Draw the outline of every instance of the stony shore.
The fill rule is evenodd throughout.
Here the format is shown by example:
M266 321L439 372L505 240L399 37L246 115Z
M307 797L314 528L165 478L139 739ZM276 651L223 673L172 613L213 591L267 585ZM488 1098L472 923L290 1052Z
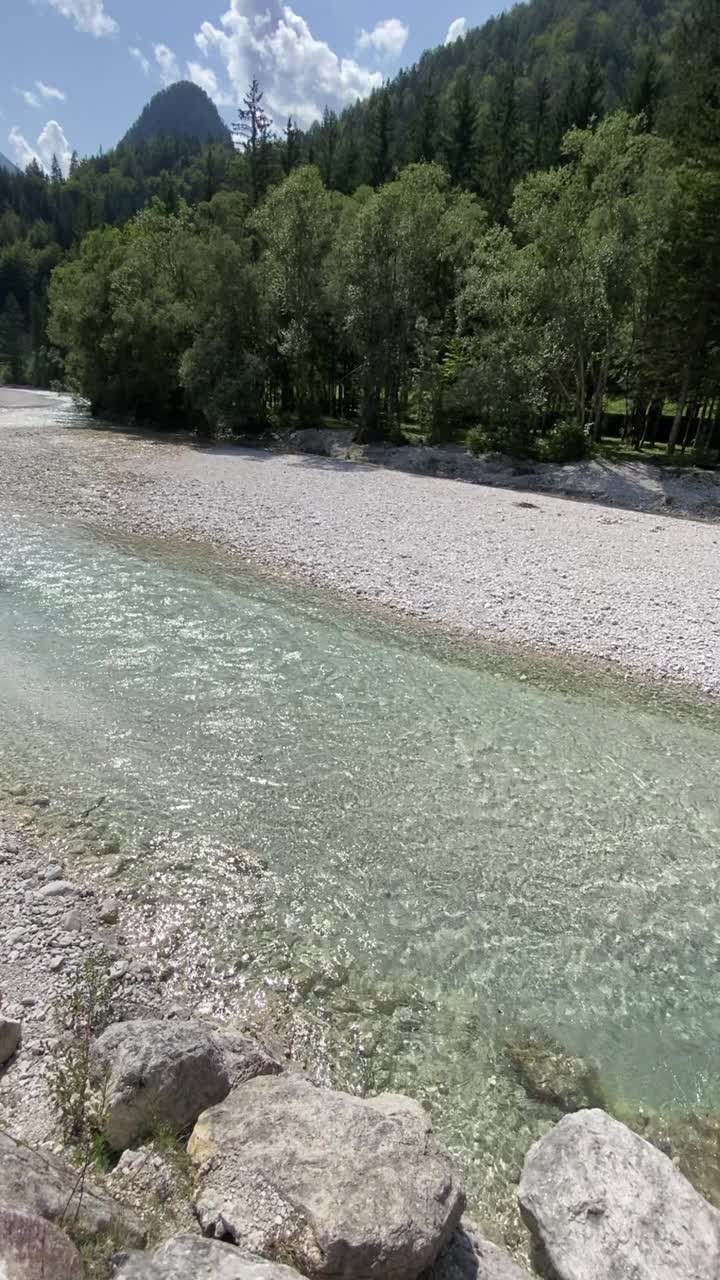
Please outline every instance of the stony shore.
M297 1069L278 1043L270 1044L238 1024L201 1022L164 994L162 973L125 946L123 897L104 897L76 871L54 862L33 838L8 827L0 826L0 907L5 945L0 971L0 1275L22 1280L322 1280L529 1280L530 1271L463 1217L465 1198L461 1182L420 1104L396 1093L362 1097L319 1086ZM556 1054L553 1044L528 1042L514 1060L524 1087L537 1097L552 1098L563 1118L528 1150L517 1194L529 1246L519 1252L538 1276L579 1280L716 1280L720 1263L720 1211L707 1201L666 1154L600 1109L593 1065ZM104 991L101 1007L93 981Z
M718 508L715 477L670 477L674 495L663 494L660 482L635 483L619 474L608 478L599 503L571 501L531 490L551 487L549 476L504 478L513 488L495 488L319 456L233 448L196 449L175 441L90 429L67 400L39 399L24 408L6 395L6 410L0 413L3 465L0 475L0 507L6 515L14 511L56 515L130 533L187 537L217 545L343 593L489 639L551 653L607 661L628 671L683 683L715 695L720 689L720 592L716 570L720 531L712 519L676 519L661 510L706 517ZM624 511L610 504L615 499L644 509ZM501 473L491 467L485 479L496 484Z

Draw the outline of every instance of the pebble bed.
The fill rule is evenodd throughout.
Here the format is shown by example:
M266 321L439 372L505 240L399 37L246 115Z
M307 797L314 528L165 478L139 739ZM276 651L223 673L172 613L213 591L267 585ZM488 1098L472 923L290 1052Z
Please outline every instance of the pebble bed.
M91 430L65 397L20 409L17 399L0 412L0 510L57 513L120 530L153 535L180 535L211 542L260 561L295 572L319 585L491 639L532 646L553 653L608 660L634 672L684 682L713 695L720 691L720 528L717 524L442 479L328 458L227 447L197 449L176 441ZM697 482L688 477L688 494Z

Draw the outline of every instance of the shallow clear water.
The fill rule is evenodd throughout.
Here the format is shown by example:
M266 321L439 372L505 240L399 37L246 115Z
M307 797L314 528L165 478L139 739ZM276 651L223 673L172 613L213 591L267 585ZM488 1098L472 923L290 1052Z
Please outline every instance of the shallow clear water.
M161 923L180 925L176 943L196 973L200 1006L233 1008L260 992L282 1001L311 1060L330 1063L333 1078L354 1087L405 1089L426 1100L467 1174L473 1201L487 1214L504 1214L523 1153L547 1117L511 1080L499 1046L520 1024L540 1025L599 1060L607 1088L633 1105L719 1106L720 1089L715 1066L720 1031L720 910L716 892L720 819L720 722L629 696L600 680L569 681L528 665L515 669L404 626L387 624L199 553L119 543L16 519L0 531L0 763L5 780L25 779L61 812L76 813L99 794L129 857L125 872Z

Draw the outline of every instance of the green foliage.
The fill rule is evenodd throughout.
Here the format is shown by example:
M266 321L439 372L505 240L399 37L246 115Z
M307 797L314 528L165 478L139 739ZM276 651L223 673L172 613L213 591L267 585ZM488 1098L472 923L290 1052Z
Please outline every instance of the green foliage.
M576 462L584 460L592 455L592 441L587 431L573 421L561 421L554 426L542 440L541 445L541 456L543 460L562 464Z
M476 456L485 453L502 453L513 459L523 459L532 458L535 454L535 440L528 424L520 422L513 423L508 421L494 426L472 428L467 434L466 441L469 450Z
M49 1097L58 1121L64 1145L78 1152L86 1163L105 1154L102 1144L98 1139L103 1101L101 1088L99 1096L95 1095L91 1086L91 1047L93 1039L111 1022L112 985L101 958L90 956L80 964L71 986L55 1006L54 1019L57 1040L46 1070Z

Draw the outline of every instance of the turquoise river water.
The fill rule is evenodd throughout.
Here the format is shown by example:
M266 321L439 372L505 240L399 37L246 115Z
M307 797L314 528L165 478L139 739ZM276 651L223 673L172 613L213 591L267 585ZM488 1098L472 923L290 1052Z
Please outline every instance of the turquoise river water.
M407 1090L425 1101L466 1174L473 1202L485 1215L502 1217L525 1150L549 1119L547 1111L528 1101L507 1069L501 1045L522 1025L542 1026L573 1049L596 1056L607 1089L630 1104L689 1109L720 1106L716 1061L720 1032L720 907L717 893L720 816L720 722L714 711L696 712L602 679L509 661L407 626L383 621L197 551L127 543L18 518L5 523L0 537L0 765L5 781L23 779L52 798L52 813L75 814L97 795L127 858L123 873L143 906L169 926L195 975L198 1007L233 1012L242 1000L282 1002L309 1059L330 1078L354 1088Z

